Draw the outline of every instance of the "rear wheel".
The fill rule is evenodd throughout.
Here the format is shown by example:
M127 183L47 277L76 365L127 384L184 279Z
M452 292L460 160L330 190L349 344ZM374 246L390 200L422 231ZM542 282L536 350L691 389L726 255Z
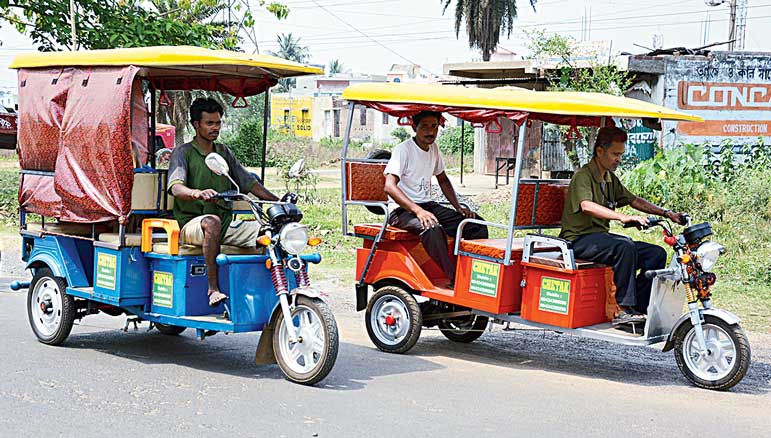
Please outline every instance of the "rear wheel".
M273 335L273 347L276 361L288 380L305 385L313 385L326 377L335 364L339 346L339 337L337 325L333 315L327 304L320 299L303 296L298 296L296 305L292 312L292 319L299 341L292 339L285 324L283 315L279 315Z
M380 350L391 353L405 353L413 347L419 339L422 328L422 314L419 306L412 294L397 286L384 286L376 291L369 303L366 311L365 320L366 329L371 340Z
M738 324L730 325L723 320L711 315L705 315L702 330L707 348L706 353L702 350L696 337L696 328L689 324L684 324L677 331L674 336L675 345L674 352L677 364L684 376L696 386L707 389L722 390L727 390L742 380L748 369L751 357L750 346L745 334Z
M484 316L475 315L471 315L467 317L443 320L439 321L438 325L443 335L453 342L469 343L474 341L480 337L483 333L488 324L489 318Z
M50 345L59 345L69 336L76 316L76 310L75 299L66 293L67 284L65 279L54 276L52 271L46 267L37 270L31 282L27 299L27 306L29 322L34 333L40 342Z
M176 336L180 334L186 330L186 327L179 326L169 325L158 323L154 323L155 328L161 333L165 335Z

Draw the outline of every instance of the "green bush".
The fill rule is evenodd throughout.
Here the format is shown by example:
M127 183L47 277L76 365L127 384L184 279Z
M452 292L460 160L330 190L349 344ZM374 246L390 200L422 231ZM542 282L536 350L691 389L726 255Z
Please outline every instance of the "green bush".
M391 136L398 140L398 143L404 142L412 136L413 135L409 132L403 127L398 127L391 132Z
M230 147L236 157L242 165L249 167L256 167L261 165L262 145L262 120L255 118L243 120L233 134L223 139L223 143Z
M461 147L461 127L448 127L443 130L439 136L438 141L438 145L441 152L445 154L455 154L460 153ZM473 150L474 140L474 129L468 124L465 129L465 151Z

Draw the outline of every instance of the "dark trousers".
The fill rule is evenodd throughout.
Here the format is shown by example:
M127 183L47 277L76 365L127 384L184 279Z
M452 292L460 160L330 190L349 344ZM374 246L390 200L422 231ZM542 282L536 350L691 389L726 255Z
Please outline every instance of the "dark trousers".
M447 275L450 281L454 282L456 268L448 252L448 235L455 237L460 222L466 218L454 209L444 207L435 202L417 204L422 208L435 215L440 225L424 230L416 215L400 207L393 211L389 217L389 224L395 227L400 228L419 236L427 254L435 260ZM463 227L463 239L484 239L488 237L487 226L471 223ZM483 220L478 214L477 219Z
M576 238L572 244L574 255L577 258L612 266L614 274L614 280L616 288L616 299L619 306L630 307L642 313L646 313L651 294L652 280L645 278L644 274L647 270L662 269L666 266L667 253L662 247L642 242L634 241L628 237L609 233L593 233ZM638 268L640 273L636 275Z

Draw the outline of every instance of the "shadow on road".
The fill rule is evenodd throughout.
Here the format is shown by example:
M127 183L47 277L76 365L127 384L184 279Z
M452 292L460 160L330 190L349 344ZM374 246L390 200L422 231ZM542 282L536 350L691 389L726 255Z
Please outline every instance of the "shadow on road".
M62 347L72 349L88 349L150 365L166 364L244 378L283 379L283 375L277 365L254 365L254 355L259 337L255 334L218 334L203 341L198 340L189 329L181 336L165 336L156 331L146 332L146 325L135 332L132 328L126 333L116 330L85 333L73 333ZM431 371L445 367L419 357L411 356L385 355L374 349L342 341L335 366L328 377L316 387L339 390L358 390L366 387L366 382L377 377Z
M690 382L682 375L676 363L672 352L660 352L661 345L650 347L637 347L621 345L590 339L539 331L524 331L506 332L498 331L485 334L478 340L471 344L454 343L441 336L422 336L412 353L419 357L444 356L514 369L533 369L574 375L583 377L649 386L690 386ZM771 392L771 358L753 356L750 368L742 381L729 391L736 393L762 395Z

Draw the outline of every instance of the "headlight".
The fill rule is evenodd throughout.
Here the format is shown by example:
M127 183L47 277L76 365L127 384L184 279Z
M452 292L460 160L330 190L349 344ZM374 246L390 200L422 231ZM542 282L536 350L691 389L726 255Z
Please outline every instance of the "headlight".
M702 269L707 272L712 272L712 269L719 257L724 251L724 247L716 242L706 241L701 244L695 251Z
M298 255L306 248L308 239L308 231L306 226L295 222L287 224L283 227L279 234L279 239L281 247L287 252L294 255Z

